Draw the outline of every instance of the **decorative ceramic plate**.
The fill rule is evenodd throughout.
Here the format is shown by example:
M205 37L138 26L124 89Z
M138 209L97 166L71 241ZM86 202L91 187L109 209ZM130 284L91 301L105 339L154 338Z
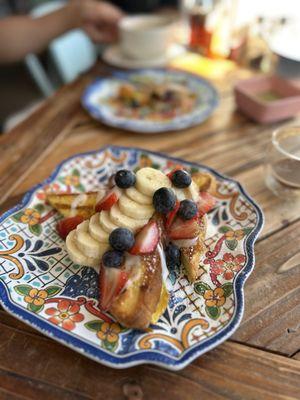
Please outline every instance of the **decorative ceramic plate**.
M133 72L115 72L112 77L98 79L89 85L82 96L82 105L94 118L108 125L126 130L144 133L157 133L166 131L181 130L199 124L208 118L218 105L218 96L216 91L212 85L207 81L195 75L179 71L160 69L149 69ZM133 82L141 79L146 80L150 79L156 83L165 82L167 81L180 83L189 88L196 95L196 102L191 112L172 118L161 121L156 121L139 118L134 119L121 116L118 110L110 104L110 100L117 95L120 85L126 82Z
M200 355L218 345L230 336L238 327L243 311L243 286L254 265L254 243L263 225L263 216L261 210L245 192L239 183L204 166L139 149L109 146L98 151L76 155L61 163L49 178L28 192L21 203L0 217L0 296L3 307L10 313L48 336L101 363L116 368L123 368L143 363L152 363L174 370L182 368ZM167 309L156 325L145 331L125 329L100 311L98 301L98 275L92 268L79 266L71 262L65 249L64 243L56 232L55 226L60 217L45 201L45 189L75 192L91 191L107 180L113 171L120 168L135 169L149 165L163 170L179 164L192 173L198 171L208 171L216 177L218 184L214 194L218 205L208 216L207 251L200 265L204 272L201 280L191 285L179 271L173 271L169 276L173 289Z

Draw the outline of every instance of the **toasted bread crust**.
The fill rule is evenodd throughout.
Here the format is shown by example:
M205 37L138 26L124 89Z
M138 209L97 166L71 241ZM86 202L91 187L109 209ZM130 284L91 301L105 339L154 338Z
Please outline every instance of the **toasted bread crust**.
M75 215L81 216L86 219L91 217L94 213L98 192L87 192L83 194L77 193L54 193L48 192L46 195L47 202L61 214L65 217L69 217ZM80 200L77 205L78 198Z
M129 328L144 329L148 327L151 321L153 313L155 312L160 299L162 287L162 268L159 254L157 250L154 253L140 258L140 265L133 267L131 276L128 278L133 280L126 288L114 301L109 310L112 315L124 326Z
M201 192L203 191L206 192L213 193L215 192L217 187L217 183L216 179L212 174L204 172L197 172L191 175L193 180L196 184Z
M202 257L206 249L206 246L204 242L206 233L207 225L207 220L205 216L201 220L200 231L197 243L193 246L181 248L181 261L184 267L187 276L189 281L192 282L200 278L203 273L203 271L199 268L199 264Z

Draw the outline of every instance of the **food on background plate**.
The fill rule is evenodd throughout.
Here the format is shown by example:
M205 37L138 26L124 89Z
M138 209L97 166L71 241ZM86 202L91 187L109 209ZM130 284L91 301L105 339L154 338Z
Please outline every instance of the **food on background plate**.
M166 174L156 169L145 167L134 173L128 170L118 170L113 178L115 185L106 189L105 193L87 193L84 202L82 193L71 198L65 194L47 195L48 200L62 215L69 215L58 223L58 231L66 241L66 247L71 260L80 265L93 267L99 271L100 307L114 316L115 319L125 327L143 329L156 322L167 306L170 289L167 284L168 271L183 265L190 283L200 278L202 273L199 264L205 250L206 213L215 206L214 199L208 191L216 184L209 174L196 173L192 178L184 169L175 169ZM69 212L66 214L66 208L61 204L68 205ZM83 207L88 204L89 214ZM83 208L86 213L82 216Z
M165 80L164 82L159 83L150 79L144 80L138 80L121 83L115 96L108 100L109 104L114 107L118 116L128 118L149 120L156 121L162 121L171 119L191 112L195 106L197 101L197 95L183 82L173 82Z

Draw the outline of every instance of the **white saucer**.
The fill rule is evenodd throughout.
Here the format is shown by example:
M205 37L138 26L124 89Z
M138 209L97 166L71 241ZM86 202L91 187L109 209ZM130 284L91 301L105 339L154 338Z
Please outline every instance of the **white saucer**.
M170 46L165 56L153 59L145 59L139 60L127 58L123 55L121 49L119 45L112 45L107 47L104 51L102 55L102 59L109 64L116 67L125 68L130 69L141 68L162 67L167 65L173 58L178 56L186 50L181 46L175 44Z
M278 55L291 60L295 61L300 62L300 55L299 42L300 28L299 24L293 23L281 29L274 34L269 41L269 45L272 51Z

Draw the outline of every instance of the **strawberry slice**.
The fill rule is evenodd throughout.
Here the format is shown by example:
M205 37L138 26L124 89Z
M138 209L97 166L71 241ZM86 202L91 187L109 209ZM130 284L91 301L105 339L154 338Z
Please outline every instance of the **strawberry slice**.
M137 235L135 238L135 243L131 250L130 251L131 254L136 255L142 255L151 253L156 249L159 239L159 231L157 223L154 221L150 221L149 223L145 225Z
M68 234L77 227L80 223L84 221L84 218L81 216L75 216L73 217L68 217L61 220L57 223L56 228L57 231L60 237L64 240L65 240Z
M184 220L178 217L177 217L170 228L168 232L169 236L169 238L174 240L185 239L191 239L195 237L199 234L200 228L199 222L197 217L190 220Z
M200 192L200 199L198 208L199 210L199 215L200 217L212 210L216 204L216 200L215 199L210 193L206 192Z
M165 228L168 230L172 224L176 216L178 210L180 206L180 203L177 199L175 206L173 210L172 210L166 215Z
M118 200L121 194L119 190L116 188L114 188L108 192L100 201L96 204L95 209L96 212L99 212L103 210L109 210Z
M176 166L176 167L172 169L168 174L167 172L167 176L169 177L170 180L172 176L175 171L179 170L183 170L184 168L180 166Z
M124 287L128 279L128 275L126 271L119 268L105 267L101 264L99 281L100 297L100 306L103 311L108 310L113 301L116 297L121 291Z

